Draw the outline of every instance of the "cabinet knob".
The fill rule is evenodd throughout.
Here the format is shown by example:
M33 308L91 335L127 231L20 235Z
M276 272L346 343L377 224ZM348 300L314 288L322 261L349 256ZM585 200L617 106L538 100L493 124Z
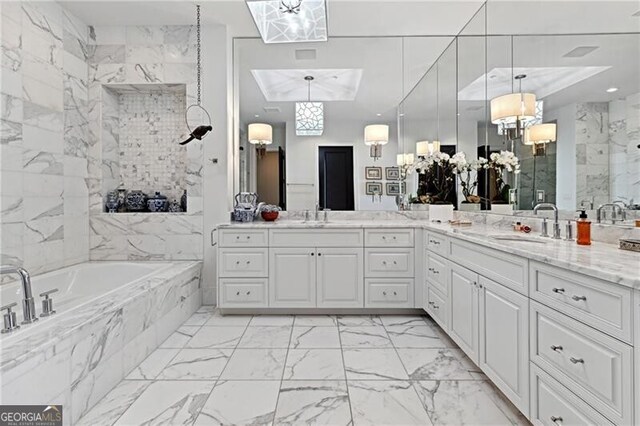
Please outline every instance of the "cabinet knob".
M250 295L251 293L251 291L247 291L246 295Z
M577 363L584 364L584 359L580 358L578 358L570 357L570 361L574 364L579 364Z
M434 304L432 305L434 309L439 309L439 306Z
M246 264L249 265L250 263L249 259L248 261L247 259Z
M550 418L552 422L556 423L557 424L561 424L562 420L563 421L562 417L556 416L551 416Z
M434 268L428 268L429 271L433 272L434 270Z
M435 269L432 270L433 274L439 274L439 271Z
M322 256L322 253L318 253L318 256Z
M559 345L551 345L550 347L553 351L557 351L558 352L563 350L563 347Z
M315 256L314 255L313 251L312 253L310 253L311 256Z
M393 261L393 264L396 265L397 265L397 261Z
M388 263L385 261L383 261L382 264L385 265Z
M394 235L393 240L396 240L396 237Z
M387 295L386 291L383 291L383 295L386 296Z
M236 265L239 265L240 261L236 261Z
M251 236L246 236L247 241L248 240L251 239Z
M586 301L586 296L583 296L573 295L572 298L575 301Z
M386 236L382 236L382 239L385 240L386 240Z
M236 240L239 240L240 238L240 236L236 236Z
M240 292L239 291L235 294L238 296L239 296Z
M396 296L397 294L396 290L395 292L394 290L393 295Z
M554 288L551 290L555 293L564 293L565 291L565 289L563 288Z

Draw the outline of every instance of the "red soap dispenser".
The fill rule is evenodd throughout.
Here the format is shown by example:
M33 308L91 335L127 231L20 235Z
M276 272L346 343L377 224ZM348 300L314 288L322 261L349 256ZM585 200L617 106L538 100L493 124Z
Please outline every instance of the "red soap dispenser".
M591 245L591 222L589 221L585 210L582 210L577 221L577 238L576 240L578 245Z

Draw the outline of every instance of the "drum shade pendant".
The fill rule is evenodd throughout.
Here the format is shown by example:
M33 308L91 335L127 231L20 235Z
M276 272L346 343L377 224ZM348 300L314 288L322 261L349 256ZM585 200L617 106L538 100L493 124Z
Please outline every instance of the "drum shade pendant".
M536 115L536 97L534 93L522 93L522 80L527 76L523 74L514 77L519 83L519 92L496 97L490 101L491 117L491 122L502 128L503 132L509 140L517 139L522 136L526 122L535 119Z
M185 120L186 126L189 132L189 136L180 143L180 145L185 145L195 139L200 140L208 133L213 130L210 113L202 106L201 99L201 20L200 5L196 5L196 15L197 59L196 69L197 73L197 99L196 104L189 105L186 109L185 114ZM199 121L202 123L193 128L190 126L188 117L190 111L194 111L200 110L200 114Z

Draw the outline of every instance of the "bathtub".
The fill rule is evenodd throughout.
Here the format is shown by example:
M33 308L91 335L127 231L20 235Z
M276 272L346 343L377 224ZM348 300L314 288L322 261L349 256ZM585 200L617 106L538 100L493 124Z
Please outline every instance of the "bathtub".
M54 289L59 290L49 296L54 300L53 305L57 315L64 314L90 301L94 301L103 296L124 286L129 286L152 275L171 267L173 263L165 262L89 262L68 267L40 275L31 278L32 293L36 303L36 310L39 316L42 307L40 293ZM0 304L5 305L16 301L17 305L14 309L20 323L22 319L22 307L23 294L21 281L17 280L0 286ZM23 332L36 329L31 324L8 334L0 334L0 341L18 336Z
M155 349L202 305L200 279L202 263L198 261L176 261L172 262L88 262L32 277L32 291L38 316L42 310L40 293L56 288L58 292L52 294L54 314L6 334L0 334L0 404L63 404L64 424L73 424ZM18 321L22 321L22 290L20 281L0 285L1 304L17 302L16 310Z

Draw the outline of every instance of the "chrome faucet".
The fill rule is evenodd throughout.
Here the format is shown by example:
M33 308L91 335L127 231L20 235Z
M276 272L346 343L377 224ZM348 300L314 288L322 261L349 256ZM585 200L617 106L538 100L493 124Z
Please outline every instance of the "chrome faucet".
M615 203L607 203L599 206L596 212L597 222L597 223L601 223L604 218L603 219L602 213L603 209L607 207L611 207L612 209L612 214L611 218L612 224L615 224L618 219L617 218L616 212L616 208L618 209L622 216L624 211L620 205Z
M621 214L621 221L625 221L626 219L626 212L629 207L630 206L623 201L621 200L615 200L617 201L613 201L612 205L613 204L620 206Z
M561 237L560 227L559 220L559 213L558 209L556 205L552 203L540 203L535 206L533 210L535 215L538 215L538 210L543 209L552 209L554 212L554 220L553 239L560 239ZM545 237L548 236L547 229L547 224L546 219L543 222L543 227L541 235Z
M593 196L588 199L582 200L580 203L581 209L583 209L587 210L587 208L585 208L585 204L589 205L588 210L593 210L594 206L594 196Z
M315 221L319 221L319 214L320 208L319 203L316 203L315 206Z
M13 266L0 266L0 275L11 274L16 274L20 275L22 284L23 296L22 306L23 310L23 319L22 324L28 324L37 321L38 319L36 312L34 299L32 293L30 276L25 268Z

